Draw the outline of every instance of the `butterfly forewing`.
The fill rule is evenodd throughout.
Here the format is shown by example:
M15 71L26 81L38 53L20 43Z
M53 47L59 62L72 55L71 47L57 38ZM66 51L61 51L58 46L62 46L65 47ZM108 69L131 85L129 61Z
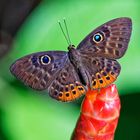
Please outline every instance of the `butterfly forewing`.
M93 31L78 45L77 49L83 54L87 54L90 56L88 57L98 56L102 57L118 59L118 58L122 57L127 49L131 34L132 26L131 19L127 18L119 18L112 20L102 25ZM99 39L94 36L99 34L100 36L101 34L102 40L98 41L99 40L95 41L95 39ZM98 37L97 35L96 37Z
M50 84L54 79L57 74L63 68L66 61L68 59L67 54L66 52L60 51L49 51L47 52L40 52L28 55L24 57L19 59L13 64L12 65L10 69L12 74L20 80L26 85L29 86L34 89L39 90L44 90L48 88ZM49 59L50 62L45 64L45 63L42 62L41 59L44 55L45 56L49 57L50 61Z

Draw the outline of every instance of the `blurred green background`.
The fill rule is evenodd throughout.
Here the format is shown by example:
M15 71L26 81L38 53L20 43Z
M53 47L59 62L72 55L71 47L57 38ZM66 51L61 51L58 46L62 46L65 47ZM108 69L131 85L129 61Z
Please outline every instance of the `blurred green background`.
M132 35L127 53L119 62L121 63L122 69L121 73L116 83L121 97L122 106L121 115L114 140L129 140L140 139L140 108L139 110L140 102L139 103L140 95L140 38L140 1L138 0L84 0L68 0L70 1L62 0L34 0L30 1L26 0L18 0L4 1L0 0L0 5L0 79L0 139L5 140L69 140L79 115L82 98L76 101L69 103L61 103L50 98L46 92L38 92L26 87L14 78L9 71L9 66L18 58L30 53L45 50L67 50L67 44L61 32L57 21L66 17L71 39L74 45L78 45L81 40L92 30L98 26L114 18L121 17L130 17L133 22L133 28Z

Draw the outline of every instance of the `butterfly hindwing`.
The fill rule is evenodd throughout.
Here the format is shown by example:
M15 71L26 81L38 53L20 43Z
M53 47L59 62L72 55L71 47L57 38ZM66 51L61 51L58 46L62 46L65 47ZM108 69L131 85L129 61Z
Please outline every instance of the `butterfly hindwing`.
M112 20L102 25L93 31L87 36L85 38L78 46L77 49L83 54L87 54L90 56L88 57L97 56L109 58L117 59L123 56L125 52L127 49L131 34L132 26L131 19L127 18L118 18L113 20Z
M63 67L68 58L67 55L67 53L62 51L48 51L44 52L39 52L28 55L19 59L13 64L12 65L10 69L11 73L18 79L22 81L25 85L29 86L34 89L39 90L44 90L48 88L50 84L54 79L57 74Z
M64 68L59 72L57 76L53 81L49 87L49 92L50 96L58 100L60 100L64 102L69 101L70 101L74 100L78 98L82 95L85 94L86 90L86 89L81 83L78 75L74 67L70 62L68 58L67 63L65 63Z
M87 57L83 57L82 59L83 67L87 74L89 81L88 85L89 85L91 89L97 89L105 87L114 82L117 78L119 74L121 69L120 65L116 60L100 57L92 57L94 58Z

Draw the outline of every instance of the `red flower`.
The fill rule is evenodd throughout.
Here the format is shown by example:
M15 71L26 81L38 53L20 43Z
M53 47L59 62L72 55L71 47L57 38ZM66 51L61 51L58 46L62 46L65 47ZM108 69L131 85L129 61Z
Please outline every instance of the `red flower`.
M79 118L75 129L72 138L72 140L113 140L116 127L117 127L118 120L120 113L120 106L121 108L119 96L115 85L111 85L105 88L99 89L101 90L88 90L88 91L82 105L81 109L81 113Z

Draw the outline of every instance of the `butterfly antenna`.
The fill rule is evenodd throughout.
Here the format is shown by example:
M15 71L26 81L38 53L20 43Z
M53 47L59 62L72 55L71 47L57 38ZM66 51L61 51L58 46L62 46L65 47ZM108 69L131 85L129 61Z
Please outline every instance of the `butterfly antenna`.
M70 36L69 35L68 28L66 23L66 19L64 17L63 19L66 30L67 35L70 45L72 45L71 42Z
M64 36L68 44L69 46L70 44L69 39L67 37L64 31L60 22L61 21L58 21L59 25Z

